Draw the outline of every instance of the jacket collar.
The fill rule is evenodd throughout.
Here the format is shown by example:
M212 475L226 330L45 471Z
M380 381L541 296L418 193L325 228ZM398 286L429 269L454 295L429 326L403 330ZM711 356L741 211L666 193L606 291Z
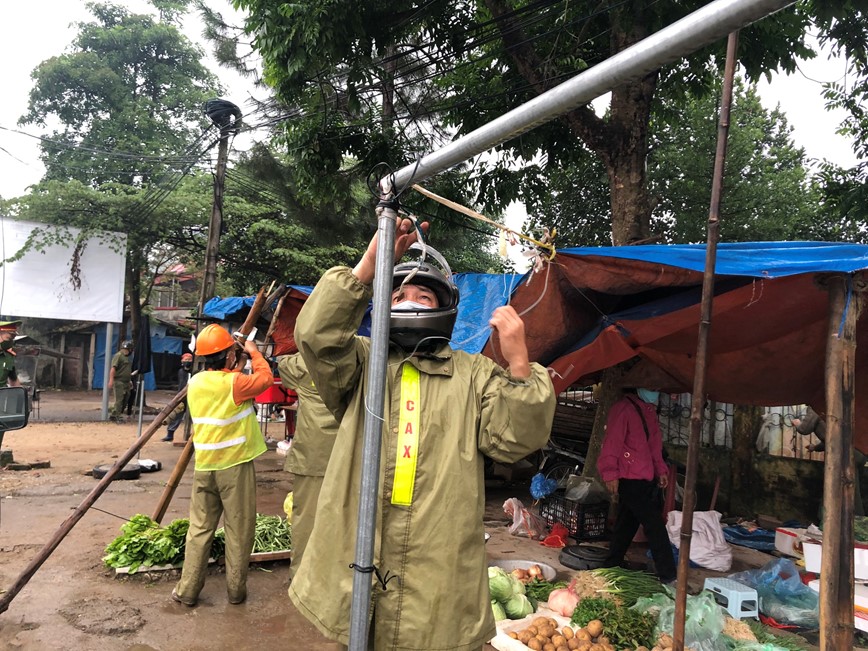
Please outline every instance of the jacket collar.
M393 357L400 355L399 359L409 362L421 372L430 375L435 375L452 376L453 372L453 351L448 344L443 344L436 349L430 352L417 354L408 358L405 352L401 349L393 348L392 353Z

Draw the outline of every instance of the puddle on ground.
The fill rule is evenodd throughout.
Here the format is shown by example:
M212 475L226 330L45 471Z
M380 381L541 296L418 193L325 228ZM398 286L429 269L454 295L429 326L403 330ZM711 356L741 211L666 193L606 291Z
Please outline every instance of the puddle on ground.
M101 597L81 599L62 608L58 611L70 625L83 632L96 635L118 636L136 632L144 626L145 622L139 609L120 598L106 598Z

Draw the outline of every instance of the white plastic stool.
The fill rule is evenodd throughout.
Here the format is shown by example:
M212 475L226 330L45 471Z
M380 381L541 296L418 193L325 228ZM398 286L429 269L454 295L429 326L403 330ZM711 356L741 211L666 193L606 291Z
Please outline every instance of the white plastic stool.
M711 591L714 595L716 602L726 609L731 617L737 620L748 617L758 617L758 596L756 590L738 582L727 578L705 578L704 589Z

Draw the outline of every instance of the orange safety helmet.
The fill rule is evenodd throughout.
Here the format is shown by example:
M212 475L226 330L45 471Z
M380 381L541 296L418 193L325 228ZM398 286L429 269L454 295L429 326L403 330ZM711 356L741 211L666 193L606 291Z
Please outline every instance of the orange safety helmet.
M235 340L226 329L216 324L209 324L200 333L196 339L196 347L195 354L201 356L207 356L216 354L228 349L235 344Z
M181 357L181 362L192 362L193 360L193 355L190 353L183 353Z

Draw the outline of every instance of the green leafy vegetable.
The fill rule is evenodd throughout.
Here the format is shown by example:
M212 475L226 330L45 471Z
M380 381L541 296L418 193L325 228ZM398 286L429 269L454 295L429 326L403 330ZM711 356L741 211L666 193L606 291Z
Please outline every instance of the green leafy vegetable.
M500 621L508 618L502 604L492 598L491 603L495 621Z
M605 580L607 585L605 592L617 596L625 607L629 607L635 604L638 599L648 597L654 594L665 592L664 588L656 577L646 572L615 567L597 569L590 571Z
M188 520L175 520L166 527L162 527L149 517L142 514L137 514L121 527L122 535L119 536L106 547L106 556L102 559L108 567L129 567L129 572L134 572L141 566L154 566L180 563L183 559L186 533L189 525Z
M286 519L279 516L272 516L257 514L255 527L253 548L251 553L260 553L282 551L292 550L291 526ZM223 555L225 547L225 528L219 528L215 534L215 544L212 548L212 557L217 558Z
M489 584L489 590L491 599L501 603L506 601L512 596L513 592L512 583L507 573L500 567L493 566L488 568Z
M182 563L184 558L186 536L189 526L189 519L176 519L164 528L146 515L137 514L121 527L122 534L110 543L106 548L103 560L107 566L116 568L127 567L132 574L140 567L148 567L164 565L176 565ZM291 549L291 527L284 518L257 514L253 553L287 550ZM210 552L211 559L224 556L225 544L225 534L222 528L215 533Z
M504 603L504 609L507 616L511 619L521 619L534 612L535 610L533 606L528 599L526 595L522 594L515 594Z
M511 573L507 575L510 581L512 589L511 591L513 595L525 595L526 591L525 584L517 578Z
M566 588L568 584L564 582L553 583L545 580L535 578L525 585L525 593L529 598L532 597L539 602L544 602L548 601L549 596L552 590Z

